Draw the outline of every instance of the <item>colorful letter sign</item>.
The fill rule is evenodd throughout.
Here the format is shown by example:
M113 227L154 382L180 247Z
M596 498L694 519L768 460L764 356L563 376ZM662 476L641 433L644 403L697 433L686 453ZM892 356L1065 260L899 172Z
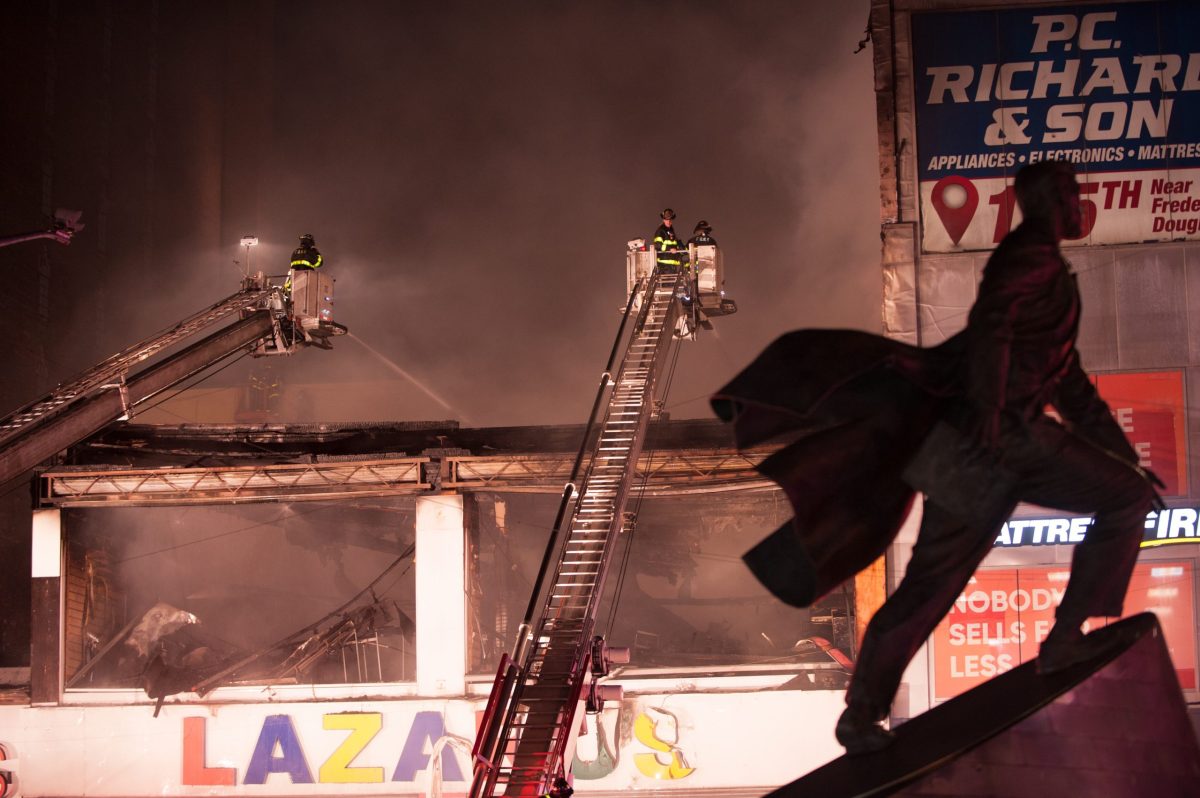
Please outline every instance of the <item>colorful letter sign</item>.
M396 763L392 772L392 782L412 782L431 765L431 755L425 751L447 734L442 713L433 711L417 711L397 756L394 750L365 753L384 727L384 716L378 712L349 712L327 713L322 716L321 733L332 734L334 745L318 767L318 782L324 784L379 784L385 781L385 766L376 758L383 752ZM313 784L312 773L302 740L291 715L278 714L265 716L241 784L252 785L272 783ZM183 721L182 784L189 786L236 786L238 769L230 767L211 767L206 760L208 744L207 718L186 716ZM441 757L441 779L453 782L464 782L463 771L454 755Z

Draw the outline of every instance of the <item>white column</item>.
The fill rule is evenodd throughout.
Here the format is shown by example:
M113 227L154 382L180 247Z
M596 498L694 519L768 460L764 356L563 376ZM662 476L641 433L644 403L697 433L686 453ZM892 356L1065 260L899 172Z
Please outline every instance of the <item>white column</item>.
M55 704L60 701L63 689L63 657L64 639L63 622L65 585L63 564L64 554L61 514L58 509L42 509L33 511L31 538L31 607L30 622L31 644L31 702L35 705Z
M460 695L465 694L466 656L466 576L463 496L443 494L417 498L416 503L416 655L417 689L421 696Z
M63 557L61 523L61 511L56 508L34 510L32 520L32 539L31 578L58 578L62 576L62 561Z

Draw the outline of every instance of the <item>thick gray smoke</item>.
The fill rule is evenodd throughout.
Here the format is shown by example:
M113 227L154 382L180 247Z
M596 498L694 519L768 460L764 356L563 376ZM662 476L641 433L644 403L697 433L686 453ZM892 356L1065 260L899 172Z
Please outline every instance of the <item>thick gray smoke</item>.
M281 270L298 233L313 232L337 281L338 317L360 340L421 384L407 379L356 341L340 339L335 353L307 352L272 366L284 389L280 420L390 420L457 417L474 426L579 421L585 414L617 326L624 293L623 252L626 239L651 236L661 207L673 206L686 236L698 218L707 218L726 254L727 288L742 310L683 350L669 403L675 416L708 415L705 397L776 335L795 326L879 326L877 175L870 51L853 55L867 12L863 3L832 13L826 3L455 4L298 4L275 16L271 144L260 204L254 267ZM235 276L233 241L204 272L224 279ZM245 384L249 360L216 379L215 384ZM196 412L173 404L177 417Z
M651 234L665 205L677 210L681 233L706 218L725 252L728 290L742 310L682 349L667 406L674 417L708 416L706 398L778 334L798 326L879 327L878 188L871 53L855 54L869 5L766 0L573 3L274 2L195 4L132 0L117 4L28 3L9 16L2 37L13 68L5 73L5 151L12 167L1 189L4 233L36 229L57 206L83 210L86 228L71 245L27 244L0 251L0 264L12 281L2 307L18 333L0 392L9 411L121 349L234 292L247 263L240 237L259 236L249 267L279 274L300 233L313 232L337 283L337 319L353 331L329 352L307 351L266 363L244 358L187 393L134 417L150 423L227 422L244 418L260 394L278 394L263 421L458 420L477 426L580 422L587 413L625 301L624 242ZM27 618L28 515L17 486L0 521L12 590L3 595L17 617ZM17 663L27 656L27 625L4 631Z

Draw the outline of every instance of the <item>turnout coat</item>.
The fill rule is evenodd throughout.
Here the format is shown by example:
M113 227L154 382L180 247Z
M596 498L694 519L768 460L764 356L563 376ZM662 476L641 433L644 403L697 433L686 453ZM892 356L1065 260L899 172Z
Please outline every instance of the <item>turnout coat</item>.
M935 348L919 348L871 334L846 330L797 330L779 338L710 400L716 414L731 423L738 448L779 440L785 445L759 465L760 472L780 485L794 508L794 518L745 555L745 560L765 586L790 605L807 606L874 561L885 551L907 515L916 491L904 479L927 436L939 420L964 429L976 413L997 410L1004 416L1003 435L1023 434L1049 403L1056 409L1070 431L1134 464L1137 456L1081 368L1075 345L1081 308L1076 283L1049 227L1028 220L1006 237L989 260L965 329ZM945 486L921 487L932 496L957 489L950 480Z

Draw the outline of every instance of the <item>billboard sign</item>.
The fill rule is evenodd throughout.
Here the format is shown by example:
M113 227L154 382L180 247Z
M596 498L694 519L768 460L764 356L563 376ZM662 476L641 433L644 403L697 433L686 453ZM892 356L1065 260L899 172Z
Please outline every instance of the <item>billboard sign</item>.
M999 548L1031 547L1061 545L1075 545L1083 541L1094 520L1091 516L1039 516L1031 517L1011 518L1003 524L992 545ZM1170 545L1200 543L1200 507L1177 507L1148 512L1140 548L1154 548Z
M1065 592L1069 576L1068 569L1059 565L1021 568L988 569L977 572L932 636L933 686L935 700L944 701L1036 657L1041 643L1054 625L1054 613ZM1127 592L1125 606L1126 616L1148 611L1156 613L1182 688L1192 690L1197 689L1193 562L1187 561L1138 562ZM1104 619L1093 619L1093 624L1104 625Z
M281 685L239 693L242 688L221 688L239 698L194 703L182 697L163 704L159 717L151 717L153 703L36 707L0 704L0 798L7 779L9 794L110 798L181 796L458 796L467 794L473 774L472 741L485 705L484 697L439 699L346 697L371 685L317 685L310 701L279 701ZM577 796L664 795L729 795L739 791L763 794L842 753L830 731L844 704L840 690L771 689L788 681L788 675L761 676L742 676L735 685L721 678L692 683L693 693L655 692L659 679L643 680L637 696L606 703L602 713L586 715L588 734L580 734L570 768ZM113 691L101 691L105 702L113 701Z
M945 252L990 249L1020 220L1011 181L1021 166L1046 160L1068 160L1076 166L1083 195L1084 235L1074 245L1200 239L1200 47L1194 33L1200 29L1200 3L1184 0L1153 1L912 14L912 42L919 188L925 252Z
M1091 378L1138 455L1140 465L1153 471L1163 483L1162 495L1168 497L1187 496L1189 475L1188 470L1184 376L1181 370L1095 374Z

